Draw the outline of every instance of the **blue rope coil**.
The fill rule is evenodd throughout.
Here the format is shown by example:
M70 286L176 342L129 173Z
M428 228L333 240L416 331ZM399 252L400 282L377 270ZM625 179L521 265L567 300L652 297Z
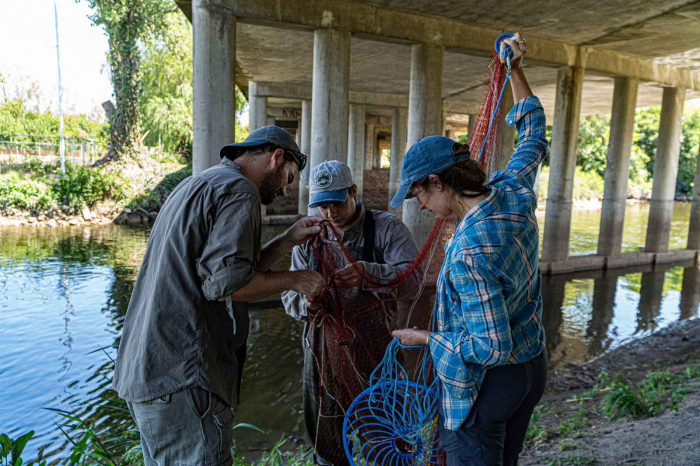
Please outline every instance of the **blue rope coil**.
M402 346L397 338L390 343L382 361L370 377L370 387L362 392L352 403L346 413L343 428L344 445L347 458L353 466L386 465L438 465L442 456L439 445L437 420L438 406L438 380L435 376L432 382L428 384L429 358L424 356L416 382L410 381L408 371L398 362L397 353L400 348L425 349L421 346Z

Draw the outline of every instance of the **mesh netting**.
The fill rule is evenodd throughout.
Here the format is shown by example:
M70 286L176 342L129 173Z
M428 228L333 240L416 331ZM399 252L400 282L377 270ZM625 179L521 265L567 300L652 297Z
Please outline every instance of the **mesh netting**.
M312 241L314 258L327 284L321 295L322 308L311 315L306 337L308 346L312 351L319 377L320 389L318 395L319 413L315 442L316 453L326 461L338 466L351 464L343 448L343 420L348 409L355 399L369 387L370 375L380 362L392 340L391 330L416 326L421 329L429 329L431 325L437 279L444 257L444 246L451 236L455 226L455 219L436 220L431 233L414 262L407 266L391 281L383 281L367 273L357 263L360 258L355 256L343 245L341 235L327 222L322 222L322 232ZM504 82L505 73L495 54L487 67L488 86L484 95L482 108L469 140L473 160L479 160L487 175L493 171L499 157L502 113L500 108L489 131L490 122ZM364 289L341 287L335 280L335 273L350 264L364 280ZM404 367L409 368L408 379L415 376L424 359L423 350L401 350L398 355ZM420 286L416 289L407 279L417 275L421 277ZM392 297L398 294L399 301Z

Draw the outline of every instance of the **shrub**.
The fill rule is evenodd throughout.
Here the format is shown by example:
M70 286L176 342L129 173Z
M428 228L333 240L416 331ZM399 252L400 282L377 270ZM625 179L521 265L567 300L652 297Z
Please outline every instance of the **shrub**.
M678 388L681 377L667 372L650 372L642 384L638 385L630 381L615 380L610 386L610 390L602 401L603 412L614 420L624 417L634 417L639 418L652 417L660 414L667 409L671 411L678 411L678 406L683 400L687 392Z
M0 210L6 214L12 214L17 209L41 210L50 208L54 203L50 188L43 182L26 178L16 173L10 173L5 175L0 175Z
M77 211L85 206L92 207L98 202L110 197L117 198L121 196L122 192L117 179L114 175L108 173L101 169L89 169L81 166L75 167L67 165L65 174L59 177L52 187L54 195L57 201L64 205L69 207L72 211Z

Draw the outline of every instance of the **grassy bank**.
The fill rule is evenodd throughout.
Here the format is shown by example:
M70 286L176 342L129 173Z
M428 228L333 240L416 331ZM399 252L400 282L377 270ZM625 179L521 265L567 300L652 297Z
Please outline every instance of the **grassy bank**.
M147 155L136 159L130 159L89 167L67 165L64 175L58 166L41 163L36 159L12 167L11 171L0 175L0 211L4 225L40 225L52 227L60 225L110 222L124 214L139 211L138 223L151 223L166 197L180 181L191 174L191 166L171 157L161 162Z

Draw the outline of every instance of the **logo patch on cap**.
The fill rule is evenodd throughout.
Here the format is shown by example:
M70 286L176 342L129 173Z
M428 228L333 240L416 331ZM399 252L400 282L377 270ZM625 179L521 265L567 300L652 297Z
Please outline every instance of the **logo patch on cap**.
M330 186L333 180L333 178L330 172L325 170L320 172L316 175L316 179L315 181L316 185L320 188L326 188Z

